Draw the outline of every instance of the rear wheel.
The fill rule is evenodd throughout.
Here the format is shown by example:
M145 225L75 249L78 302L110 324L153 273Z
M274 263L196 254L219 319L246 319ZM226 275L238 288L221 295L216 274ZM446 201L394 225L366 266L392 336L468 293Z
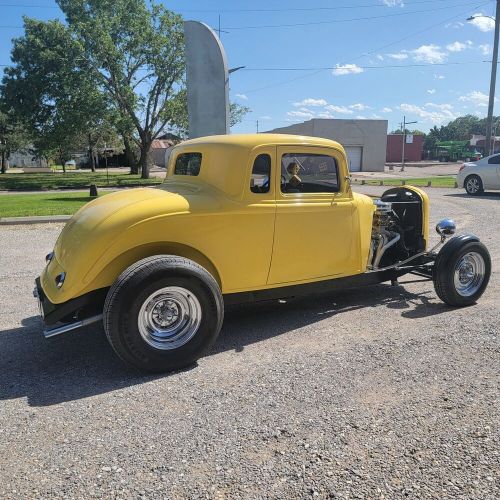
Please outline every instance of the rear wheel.
M438 254L434 267L433 278L436 293L443 302L453 306L466 306L475 303L483 293L488 283L491 272L491 259L488 251L482 243L474 241L460 246L450 255L448 253Z
M210 273L193 261L176 256L160 255L141 260L123 272L108 292L104 307L104 326L108 340L119 357L127 363L145 371L162 372L183 368L195 362L213 343L217 337L223 322L223 300L219 286Z
M466 191L469 195L477 195L481 194L484 190L483 185L481 178L477 175L470 175L465 179L464 183L464 187Z

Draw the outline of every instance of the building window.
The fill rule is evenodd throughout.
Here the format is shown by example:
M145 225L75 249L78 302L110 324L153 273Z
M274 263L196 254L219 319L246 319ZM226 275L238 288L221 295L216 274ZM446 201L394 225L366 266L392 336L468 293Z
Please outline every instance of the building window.
M177 157L174 169L174 175L198 176L200 171L202 157L202 153L185 153L181 154Z
M301 153L287 153L282 156L281 165L281 189L283 193L330 193L339 191L338 170L336 159L331 156L319 154Z
M256 157L253 166L252 173L250 181L250 188L253 193L265 193L269 192L270 188L271 162L271 157L267 154L261 154Z

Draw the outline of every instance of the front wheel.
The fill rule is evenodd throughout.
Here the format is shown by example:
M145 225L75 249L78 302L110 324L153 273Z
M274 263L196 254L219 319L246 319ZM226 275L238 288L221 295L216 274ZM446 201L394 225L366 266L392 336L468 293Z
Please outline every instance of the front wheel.
M460 246L450 254L446 252L440 252L436 259L433 272L434 286L437 294L442 301L450 305L460 307L470 305L476 302L486 289L491 273L491 259L488 251L484 245L477 241L471 241Z
M175 370L191 365L205 353L218 336L223 320L223 300L219 286L210 273L193 261L176 256L158 255L141 260L123 272L108 292L104 307L104 325L107 338L118 356L127 363L145 371L154 372L162 372Z

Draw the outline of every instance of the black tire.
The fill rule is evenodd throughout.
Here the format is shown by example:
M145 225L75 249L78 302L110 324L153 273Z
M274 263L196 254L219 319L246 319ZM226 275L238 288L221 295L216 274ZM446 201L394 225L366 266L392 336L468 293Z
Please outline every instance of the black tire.
M221 329L224 313L223 297L217 282L209 272L195 262L185 258L168 255L156 255L137 262L123 272L109 290L104 306L104 328L108 339L116 354L126 363L144 371L153 372L165 372L180 369L191 365L203 355L215 341ZM150 343L154 341L144 333L144 325L141 332L139 325L139 314L142 308L154 294L166 289L171 290L183 290L187 297L196 302L198 322L196 328L191 328L191 337L185 336L189 340L177 347L164 347L158 348ZM148 315L144 312L140 317L154 318L155 309ZM179 318L186 317L190 323L190 315L177 314ZM159 319L163 319L163 308ZM174 345L169 341L168 346ZM165 301L160 303L165 306Z
M483 293L488 284L491 272L491 259L488 250L481 242L475 241L471 241L459 246L451 253L444 251L445 246L438 255L435 262L433 272L433 280L436 293L442 301L449 305L459 307L467 306L475 303ZM470 295L464 295L463 291L458 290L455 284L455 273L458 265L466 254L478 254L482 260L484 265L484 269L482 281L477 284L477 288Z
M472 196L476 196L482 194L484 191L483 184L481 178L477 175L473 174L468 176L464 181L464 187L467 193Z

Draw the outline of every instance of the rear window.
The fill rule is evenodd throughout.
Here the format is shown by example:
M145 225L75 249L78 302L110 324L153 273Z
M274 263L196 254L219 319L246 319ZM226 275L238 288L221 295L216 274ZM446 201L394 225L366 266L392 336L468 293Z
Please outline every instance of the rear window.
M174 175L198 176L200 171L202 157L202 153L183 153L178 156L175 163L174 171Z

